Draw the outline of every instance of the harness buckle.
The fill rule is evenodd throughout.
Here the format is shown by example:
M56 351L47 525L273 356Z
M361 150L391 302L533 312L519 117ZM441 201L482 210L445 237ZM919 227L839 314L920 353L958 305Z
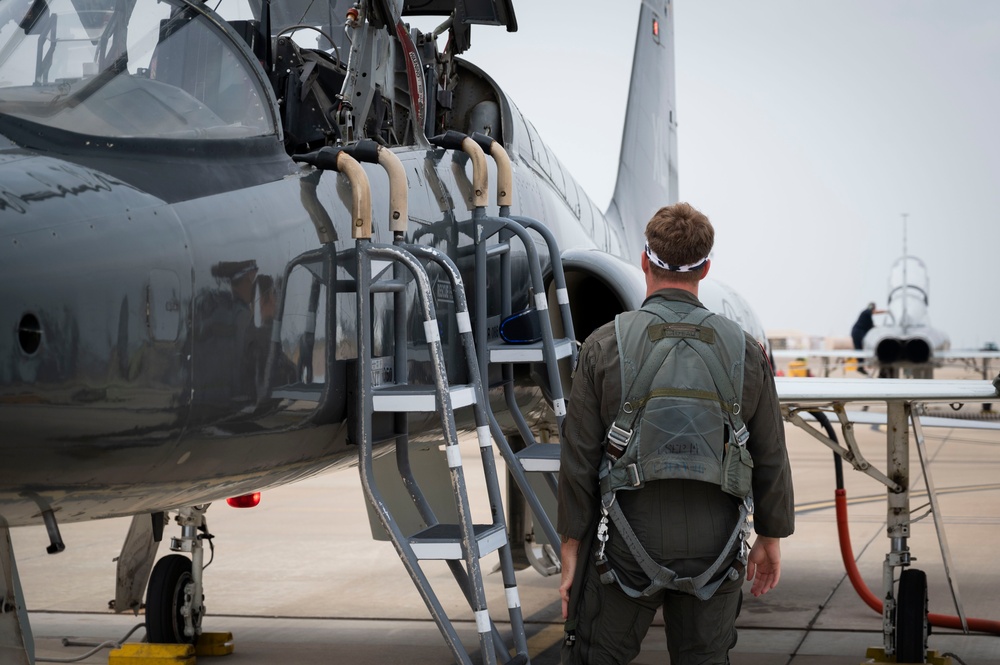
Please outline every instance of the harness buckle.
M749 438L749 433L747 428L745 424L739 428L739 430L734 433L734 437L736 441L739 446L745 446L745 445Z
M608 444L607 453L611 458L617 461L623 454L629 443L633 435L633 431L620 428L616 424L612 424L608 431L606 438Z
M625 470L628 476L629 481L633 487L639 488L642 484L639 475L638 468L636 464L628 464Z

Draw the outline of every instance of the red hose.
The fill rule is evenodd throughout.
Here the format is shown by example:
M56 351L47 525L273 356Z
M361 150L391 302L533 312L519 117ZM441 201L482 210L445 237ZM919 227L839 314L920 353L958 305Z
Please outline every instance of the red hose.
M848 576L854 588L864 602L876 612L882 615L883 609L883 602L869 589L859 573L853 554L848 526L846 491L838 487L835 491L835 500L838 534L844 566ZM967 618L966 623L970 631L1000 634L1000 621L971 618ZM931 625L939 627L963 630L962 623L960 617L933 613L928 613L928 619Z
M841 548L841 552L846 571L853 586L864 602L876 612L880 614L883 612L883 604L879 598L874 595L860 576L853 553L848 526L846 491L838 488L835 492L835 500L838 535Z

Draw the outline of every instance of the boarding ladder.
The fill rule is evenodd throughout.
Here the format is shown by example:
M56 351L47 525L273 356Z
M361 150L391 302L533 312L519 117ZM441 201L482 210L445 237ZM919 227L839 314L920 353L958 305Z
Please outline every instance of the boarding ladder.
M465 150L476 163L476 145L496 161L498 218L486 216L485 205L474 207L472 220L475 257L476 340L482 376L490 377L490 366L498 366L504 399L523 446L515 452L491 411L491 431L510 474L525 500L537 525L549 542L548 561L532 556L531 543L527 543L526 552L533 567L544 575L559 572L558 534L525 473L540 474L554 499L557 491L561 426L566 410L559 362L566 358L565 369L571 372L576 363L577 349L564 273L557 241L547 226L532 218L511 215L513 176L509 157L500 142L480 133L473 134L470 141L457 132L449 132L431 141L442 147ZM540 381L556 420L556 442L539 442L517 403L515 392L515 368L517 364L543 365ZM532 295L528 310L514 314L510 242L515 239L521 242L526 255ZM490 283L487 274L489 258L498 256L500 267L500 305L498 335L492 336L488 307ZM552 267L552 283L559 309L551 316L537 247L528 230L538 233L545 244ZM517 317L534 317L538 327L537 341L509 340L503 333L503 324ZM556 338L553 323L559 327L560 337ZM473 191L486 185L473 183Z
M541 557L534 555L532 534L528 532L525 552L531 565L544 576L559 572L558 535L527 474L533 473L541 476L554 504L556 498L560 448L558 438L566 408L559 363L571 371L576 361L577 351L561 255L553 234L545 225L531 218L511 215L513 176L510 159L502 145L489 136L477 133L470 137L454 131L429 139L433 145L453 151L459 188L467 192L472 206L472 219L456 225L474 240L472 247L458 250L459 258L473 258L475 305L473 315L475 344L478 354L480 374L491 388L500 387L509 417L521 443L516 452L492 411L488 407L489 430L513 480L550 547L544 548ZM555 417L556 443L539 442L516 401L515 365L542 367L539 382ZM512 240L518 241L523 248L532 293L526 310L513 313L514 293L511 264ZM553 313L549 308L538 250L529 230L537 233L545 244L552 267L552 288L559 306ZM496 161L498 217L486 215L488 179L485 159L487 153ZM518 318L532 321L537 333L532 340L509 340L504 335L504 324ZM499 263L499 280L490 282L487 268L493 258ZM464 164L467 160L472 162L473 181L466 179ZM556 339L554 325L558 326L560 337ZM491 309L491 300L499 301Z
M347 149L329 148L295 158L323 169L334 169L347 175L352 185L356 269L358 384L356 403L356 441L359 447L359 464L364 492L458 662L471 665L470 659L420 563L425 560L445 560L473 609L483 663L528 663L528 653L512 557L502 506L502 498L489 435L489 417L461 275L449 256L433 248L408 245L403 241L407 225L405 173L396 155L367 141ZM440 522L413 475L408 462L407 413L434 412L439 413L458 521L452 524ZM379 413L392 414L394 426L389 438L395 439L398 469L415 507L427 527L414 534L404 534L378 487L373 468L373 450L376 443L372 417ZM469 384L449 385L430 280L420 260L436 263L448 277L455 300L455 318L466 360ZM454 409L473 408L492 518L489 524L473 524L460 452ZM372 371L372 301L375 293L393 293L395 319L394 332L395 377L392 382L374 386ZM389 174L392 245L373 243L371 237L371 205L367 179L356 159L380 163ZM498 551L514 643L513 658L488 613L480 557ZM422 326L433 370L433 385L410 384L407 375L409 282L415 283ZM392 262L392 277L373 279L372 261Z

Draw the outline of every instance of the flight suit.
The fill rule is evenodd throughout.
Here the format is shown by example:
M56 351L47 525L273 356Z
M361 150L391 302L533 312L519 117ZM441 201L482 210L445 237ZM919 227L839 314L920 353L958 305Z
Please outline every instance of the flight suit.
M576 577L571 592L569 623L575 642L563 650L564 663L624 663L634 659L657 608L663 606L671 664L727 663L726 653L736 643L735 619L740 607L742 580L726 581L708 602L679 592L665 591L633 601L615 585L601 585L592 561L593 537L599 509L598 468L604 452L605 436L620 408L622 396L621 371L613 322L594 331L582 348L568 407L560 467L558 532L582 542ZM683 575L698 574L707 568L723 549L738 519L738 500L722 492L716 485L692 480L652 481L641 489L616 494L631 525L653 559ZM754 527L758 535L788 537L794 528L793 493L782 424L770 366L758 342L747 336L741 411L751 437L746 445L753 458ZM623 583L642 590L648 582L612 525L606 553ZM695 296L682 290L664 289L650 296L701 305Z

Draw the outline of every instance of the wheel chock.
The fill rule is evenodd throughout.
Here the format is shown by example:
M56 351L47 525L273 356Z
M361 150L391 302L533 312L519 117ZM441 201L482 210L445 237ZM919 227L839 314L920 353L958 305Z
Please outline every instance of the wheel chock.
M883 648L877 647L869 647L866 651L866 660L861 663L861 665L871 665L879 663L897 663L895 656L887 656ZM953 662L951 656L938 655L938 652L934 650L927 650L926 655L926 659L921 665L952 665Z
M222 656L234 653L234 644L233 637L231 632L205 632L200 635L195 646L195 652L197 656Z
M189 644L164 644L126 643L118 649L110 651L108 665L196 665L195 652L194 646Z

